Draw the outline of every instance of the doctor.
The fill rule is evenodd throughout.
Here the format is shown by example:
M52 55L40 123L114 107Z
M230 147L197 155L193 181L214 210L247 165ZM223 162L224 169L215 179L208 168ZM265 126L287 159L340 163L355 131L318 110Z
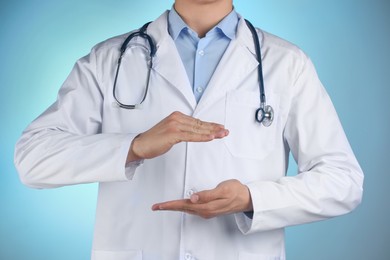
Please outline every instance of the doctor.
M267 127L255 121L254 113L259 106L259 87L258 64L252 34L245 22L235 11L231 0L176 0L173 9L164 13L145 30L156 45L149 82L145 84L149 69L142 65L147 58L140 49L150 51L146 41L137 36L125 51L115 91L119 100L132 104L139 102L148 84L147 95L141 106L134 109L125 109L116 105L113 90L120 47L128 35L117 36L95 46L89 55L79 60L60 90L57 101L26 128L16 147L15 161L22 183L35 188L50 188L83 183L99 182L99 189L93 249L91 258L95 260L121 259L232 259L285 259L284 227L321 220L348 213L361 202L363 174L349 145L331 101L321 84L310 59L294 45L261 30L256 30L260 39L267 104L272 105L274 112L274 122ZM290 151L298 164L298 175L291 177L286 175Z

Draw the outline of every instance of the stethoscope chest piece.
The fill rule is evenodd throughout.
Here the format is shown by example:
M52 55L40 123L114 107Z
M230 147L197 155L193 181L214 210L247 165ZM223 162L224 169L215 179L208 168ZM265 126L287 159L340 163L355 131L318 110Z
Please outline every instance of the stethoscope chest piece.
M256 110L255 116L255 120L260 123L261 123L266 127L270 126L272 124L274 117L274 112L272 107L268 105L264 106L266 107L261 107Z

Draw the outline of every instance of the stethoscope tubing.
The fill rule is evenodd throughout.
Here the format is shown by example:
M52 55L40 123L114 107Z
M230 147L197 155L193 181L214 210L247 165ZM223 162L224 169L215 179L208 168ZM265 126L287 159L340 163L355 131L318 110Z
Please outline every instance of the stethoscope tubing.
M148 91L151 71L153 64L153 57L156 52L156 46L153 41L153 40L146 32L148 25L152 22L148 22L142 26L139 30L130 34L125 40L121 46L120 51L120 55L118 59L113 88L113 96L117 104L120 108L129 109L134 109L139 108L146 98ZM135 37L139 37L143 38L147 41L149 45L150 59L148 76L147 80L147 84L143 98L139 104L129 105L124 104L119 101L116 95L116 88L119 71L121 65L121 61L124 54L130 41ZM274 112L272 107L266 104L266 97L264 85L263 67L262 62L261 51L261 47L259 39L257 32L255 28L249 21L245 19L245 21L252 34L255 48L256 56L258 63L258 75L259 83L260 103L260 107L256 110L255 115L255 120L260 123L267 127L271 125L273 121L274 117Z

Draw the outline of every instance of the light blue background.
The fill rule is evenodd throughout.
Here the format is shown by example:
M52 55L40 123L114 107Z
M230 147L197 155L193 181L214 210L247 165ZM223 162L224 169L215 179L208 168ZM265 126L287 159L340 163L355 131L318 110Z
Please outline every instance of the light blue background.
M9 260L33 259L46 260L89 259L92 239L96 198L96 184L68 187L51 190L33 190L20 185L13 163L14 144L27 124L37 116L55 100L57 91L78 58L87 54L92 46L106 38L127 32L158 16L162 11L171 7L173 1L89 0L15 0L0 2L0 125L0 259ZM355 153L366 175L364 200L361 206L351 214L326 221L287 229L287 254L290 260L377 259L390 259L390 229L389 224L390 174L385 160L389 158L390 80L390 0L274 0L270 1L246 0L236 0L235 5L237 10L256 25L295 43L308 53L316 65L319 75L333 100ZM295 170L294 165L290 174Z

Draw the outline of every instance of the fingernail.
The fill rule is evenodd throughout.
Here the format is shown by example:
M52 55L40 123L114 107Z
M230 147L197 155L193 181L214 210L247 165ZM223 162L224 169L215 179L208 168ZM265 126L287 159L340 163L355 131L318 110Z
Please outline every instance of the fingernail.
M219 138L220 137L224 137L228 135L229 131L228 133L228 130L222 129L224 130L220 130L218 133Z
M153 205L152 208L153 212L154 211L162 210L164 208L160 205Z

